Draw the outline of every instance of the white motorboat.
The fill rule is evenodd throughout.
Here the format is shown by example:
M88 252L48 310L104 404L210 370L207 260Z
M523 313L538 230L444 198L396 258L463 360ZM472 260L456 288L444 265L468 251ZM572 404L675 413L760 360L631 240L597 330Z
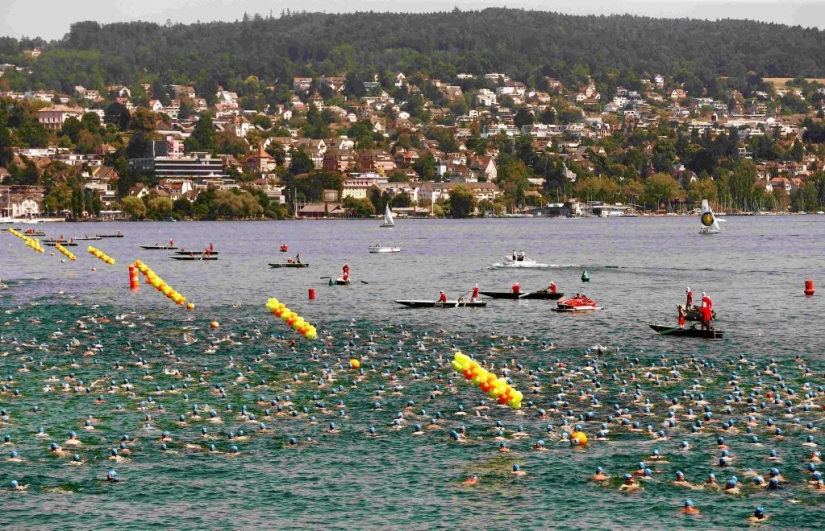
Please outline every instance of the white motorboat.
M727 220L717 218L710 207L707 200L703 198L700 213L701 228L698 234L704 234L708 235L721 233L721 229L718 222L724 222Z
M378 244L373 244L368 247L370 253L396 253L401 252L401 247L386 246L382 246Z
M386 228L391 228L395 226L395 225L392 213L390 209L389 203L388 202L385 208L384 218L384 222L379 227Z
M496 263L492 264L492 268L547 268L551 266L549 264L541 263L527 257L520 259L513 260L511 256L506 256L504 263Z
M19 220L20 223L25 224L37 224L42 222L42 220L40 219L35 218L32 218L28 219L23 219Z

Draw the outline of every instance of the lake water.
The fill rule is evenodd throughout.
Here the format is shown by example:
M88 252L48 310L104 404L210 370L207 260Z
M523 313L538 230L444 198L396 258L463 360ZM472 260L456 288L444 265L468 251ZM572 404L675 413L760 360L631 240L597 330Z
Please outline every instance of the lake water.
M731 217L719 236L700 236L698 218L399 220L395 229L381 229L378 221L43 224L48 236L123 232L125 237L78 243L75 263L32 251L9 233L0 234L0 277L10 287L0 290L0 373L6 382L0 400L7 417L0 427L12 440L0 448L0 486L15 480L29 487L25 492L0 491L4 507L0 522L12 527L70 528L406 528L726 528L742 526L757 504L770 514L769 527L807 528L823 497L808 486L806 435L822 437L823 344L822 295L804 296L804 279L825 282L825 216ZM585 293L605 309L581 317L550 312L553 301L492 299L484 309L404 309L394 299L435 299L442 288L453 299L479 285L482 290L504 291L517 281L524 292L545 287L553 280L565 294ZM448 366L456 347L484 361L497 375L507 365L513 386L525 393L525 407L518 412L486 402L490 409L475 409L486 396ZM658 337L648 323L673 324L687 286L711 296L725 340L715 341ZM138 293L129 292L127 265L139 258L197 307L189 313L144 283ZM263 308L273 296L319 328L319 340L308 342ZM735 474L744 486L740 496L671 485L676 469L700 485L711 471L722 481ZM174 261L168 252L138 248L172 239L181 248L201 251L211 242L220 254L217 261ZM715 416L694 434L682 409L674 426L663 425L674 396L701 416L706 401ZM635 470L643 459L655 476L638 493L619 492L621 474ZM519 270L490 268L515 249L551 267ZM791 482L775 492L752 487L748 467L766 477L773 465ZM610 421L608 441L592 441L616 403L642 431ZM585 448L572 448L560 435L579 422L591 441ZM727 438L734 465L717 467L719 434ZM308 269L270 269L299 252ZM89 243L118 260L112 267L85 252ZM601 487L586 481L598 465L613 477ZM326 285L348 263L352 286ZM494 428L501 421L510 453L499 453ZM398 254L368 254L372 243L402 247ZM703 512L688 518L678 510L689 496ZM125 434L131 438L120 463L109 458ZM654 447L667 457L667 463L645 460ZM648 425L668 432L662 441L645 432ZM451 441L449 432L465 426L463 443ZM478 486L459 485L472 473L482 477ZM48 451L54 441L68 452L62 458ZM585 351L598 343L610 349L599 356ZM121 483L103 482L108 470L116 470ZM774 465L765 458L773 447L783 459ZM779 403L764 396L770 386L778 387ZM363 374L349 368L349 358L361 359ZM519 478L509 473L516 462L528 475ZM743 398L734 401L733 371ZM83 446L66 444L73 429ZM745 430L749 414L756 418L751 435ZM532 449L538 439L546 441L547 452ZM691 451L679 451L681 440L689 440ZM24 461L4 461L15 450ZM186 346L184 332L199 342ZM95 430L83 429L90 414ZM772 357L776 372L764 372ZM73 336L81 345L65 349ZM391 424L402 413L401 430ZM592 281L580 282L585 269ZM75 453L83 464L70 465Z

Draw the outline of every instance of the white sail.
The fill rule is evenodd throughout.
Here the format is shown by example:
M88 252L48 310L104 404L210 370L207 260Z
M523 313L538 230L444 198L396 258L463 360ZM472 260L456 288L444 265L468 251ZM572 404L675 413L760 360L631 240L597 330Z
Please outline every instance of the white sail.
M384 223L380 226L385 227L394 227L395 225L393 218L392 213L390 209L389 204L387 204L385 210L384 219Z
M725 220L716 218L706 199L703 199L702 202L700 214L701 227L700 232L702 234L718 234L722 231L718 223Z

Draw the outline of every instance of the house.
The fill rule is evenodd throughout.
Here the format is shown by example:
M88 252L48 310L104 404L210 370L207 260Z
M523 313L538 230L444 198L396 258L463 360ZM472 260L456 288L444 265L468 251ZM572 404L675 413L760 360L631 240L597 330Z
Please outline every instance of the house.
M321 76L320 80L322 85L328 86L332 91L337 93L342 91L345 85L345 77L341 76ZM307 88L303 90L308 90L310 86L306 86Z
M341 203L335 202L324 202L322 203L308 203L298 210L299 217L314 218L339 217L345 217L348 213Z
M63 124L68 118L73 117L80 120L84 113L82 109L78 108L71 108L64 105L55 105L41 109L37 114L39 122L47 129L52 130L58 130L62 128Z
M15 218L31 218L40 216L44 193L44 188L39 186L17 185L12 186L0 186L0 198L3 198L3 204L0 210L0 215Z
M149 103L149 109L153 112L159 112L163 111L163 104L159 101L161 100L150 100Z
M366 150L359 155L359 166L362 171L380 171L386 173L390 172L396 168L396 163L392 155L382 150Z
M497 178L497 168L493 157L487 156L479 156L469 162L468 167L473 171L484 176L488 182L494 182Z
M297 92L303 92L308 91L311 87L313 81L311 77L293 77L293 90Z
M352 170L356 167L357 157L356 153L350 148L330 148L323 154L323 167L324 171L345 173ZM346 192L342 197L347 197Z
M247 135L252 127L252 124L245 117L241 116L236 116L229 125L233 131L235 135L239 138L246 138Z
M676 101L684 99L687 97L687 93L681 88L676 88L671 91L670 95L670 99Z
M431 203L448 200L450 192L456 185L461 184L471 189L474 195L478 201L494 201L500 194L498 187L494 183L486 182L465 183L447 182L440 182L436 183L428 182L424 182L418 189L418 196L420 200L426 203Z
M397 73L396 73L393 79L394 79L394 85L399 88L406 84L406 77L403 73L399 72Z
M294 144L296 148L303 151L309 155L316 169L322 169L323 167L324 155L327 150L327 145L323 139L299 139Z
M276 166L275 158L266 151L262 142L259 146L257 151L246 158L244 166L248 172L264 173L272 171Z

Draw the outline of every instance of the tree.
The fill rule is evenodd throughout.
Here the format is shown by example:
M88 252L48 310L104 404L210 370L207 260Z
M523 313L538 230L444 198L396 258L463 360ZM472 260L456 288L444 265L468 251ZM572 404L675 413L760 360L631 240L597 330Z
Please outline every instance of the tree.
M514 125L521 130L524 125L532 125L534 122L534 114L525 107L521 107L513 118Z
M472 190L464 184L458 184L451 190L449 200L451 215L455 218L466 218L473 214L477 205L477 200Z
M169 217L173 210L174 202L168 197L153 197L148 200L146 206L146 215L153 219L160 220Z
M708 177L709 178L700 179L690 183L688 186L687 200L691 203L696 204L701 203L702 199L706 199L712 204L716 202L717 196L716 183Z
M198 121L196 123L191 136L185 140L185 148L187 152L204 152L214 152L217 145L216 134L212 117L207 113L200 113Z
M292 151L292 156L289 168L289 174L296 175L312 172L315 168L314 164L310 156L303 150Z
M669 174L661 173L650 175L645 183L643 195L643 201L647 204L654 204L657 208L666 202L669 209L671 201L678 199L681 197L683 191L678 183Z
M119 131L124 131L128 128L131 118L129 111L125 106L117 102L114 102L106 108L104 116L104 122L107 124L112 124L116 126Z
M346 197L343 201L343 207L347 209L352 217L365 218L374 216L376 212L374 205L369 199L365 198L357 199L353 197Z
M121 199L121 205L125 214L133 218L142 219L146 216L146 206L142 200L133 196L129 196Z

